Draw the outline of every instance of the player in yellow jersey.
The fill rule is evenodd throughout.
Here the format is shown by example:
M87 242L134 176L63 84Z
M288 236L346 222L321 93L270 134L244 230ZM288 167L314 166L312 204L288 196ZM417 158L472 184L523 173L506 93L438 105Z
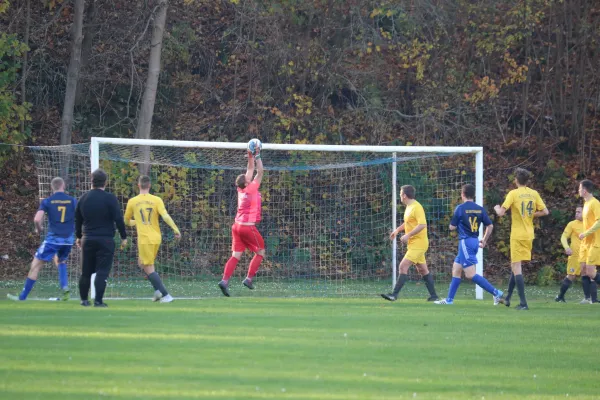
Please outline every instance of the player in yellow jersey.
M585 271L585 262L579 262L580 241L579 236L583 231L582 214L582 207L576 207L575 220L569 222L565 228L561 237L561 242L568 257L567 270L567 275L562 282L559 294L555 299L556 302L566 302L564 296L577 276L580 276L582 271ZM582 280L582 284L585 296L584 300L586 303L592 298L597 299L597 287L594 282L592 288L590 285L590 280L587 276L586 280ZM587 286L585 283L587 281Z
M597 272L596 266L600 264L600 201L593 196L594 184L589 180L582 180L579 186L579 194L585 201L582 212L583 232L578 236L581 240L579 259L580 262L585 262L585 271L582 271L582 283L586 285L587 279L594 280L596 284L600 284L600 273ZM581 304L591 304L593 301L584 299Z
M435 301L439 299L436 293L432 275L429 271L426 263L425 254L429 245L425 212L421 204L415 198L415 188L409 185L401 186L400 195L401 202L406 205L404 216L404 223L390 234L390 239L393 241L402 230L406 233L400 238L400 241L407 244L407 251L399 266L400 274L392 293L380 295L388 301L396 301L400 291L408 279L407 273L410 266L414 264L420 274L429 292L430 296L426 301Z
M503 302L506 306L510 306L510 300L516 284L520 299L520 305L515 308L518 310L528 310L528 305L526 300L524 282L522 274L522 261L531 261L531 253L534 236L534 231L533 218L545 216L549 214L549 212L537 191L527 187L530 176L529 171L518 167L515 172L516 177L514 182L518 189L511 190L507 195L503 204L494 206L495 213L500 217L504 216L506 211L510 210L511 214L510 252L511 256L511 276L506 297Z
M167 291L154 267L154 262L162 240L158 217L160 215L163 219L173 230L177 239L181 236L180 231L166 210L162 199L156 196L149 194L150 186L150 178L144 175L139 177L138 182L140 194L132 198L128 201L124 218L126 223L131 226L136 226L139 261L139 266L144 270L155 290L153 301L159 301L165 303L173 301L172 297Z

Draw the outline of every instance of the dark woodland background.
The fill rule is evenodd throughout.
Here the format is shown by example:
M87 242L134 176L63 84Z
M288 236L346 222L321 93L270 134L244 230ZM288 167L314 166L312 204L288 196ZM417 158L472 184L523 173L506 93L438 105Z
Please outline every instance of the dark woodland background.
M245 141L254 136L273 143L485 146L485 202L490 212L511 186L513 168L521 166L534 172L533 186L543 196L552 215L539 220L534 260L525 271L529 283L548 284L564 273L566 259L559 240L564 226L573 218L575 206L582 202L576 195L577 181L584 178L597 180L600 133L600 2L593 0L377 0L167 0L0 0L0 143L23 145L55 145L87 142L93 136L220 141ZM0 145L0 255L8 255L10 262L0 261L0 268L17 267L24 271L38 243L31 220L38 206L36 169L26 148ZM486 275L501 279L508 270L510 217L495 220L494 240L486 255Z

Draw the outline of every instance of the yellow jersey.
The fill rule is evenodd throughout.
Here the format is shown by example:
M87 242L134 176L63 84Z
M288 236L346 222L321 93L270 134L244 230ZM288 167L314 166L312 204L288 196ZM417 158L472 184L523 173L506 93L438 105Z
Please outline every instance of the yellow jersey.
M569 248L574 252L572 253L578 255L581 241L580 242L579 236L583 231L583 222L578 220L574 220L569 222L565 228L563 232L563 236L569 240L570 242Z
M128 201L124 218L126 224L130 224L130 220L134 219L138 237L138 244L160 244L162 239L158 216L162 216L166 223L170 225L178 235L179 231L175 225L166 210L162 199L156 196L149 194L140 194Z
M413 230L420 224L427 224L426 219L425 212L422 206L418 201L414 200L411 204L406 207L404 214L404 229L406 234L410 233ZM428 248L428 242L427 227L408 239L408 247L415 249L422 249L424 250Z
M538 192L528 187L520 187L510 191L507 195L502 207L507 210L511 210L511 239L524 240L532 240L535 236L534 234L533 215L536 211L540 211L546 208L546 207Z
M600 201L594 197L584 203L582 214L583 232L588 231L600 218ZM600 247L600 230L599 230L583 238L583 244L589 246Z

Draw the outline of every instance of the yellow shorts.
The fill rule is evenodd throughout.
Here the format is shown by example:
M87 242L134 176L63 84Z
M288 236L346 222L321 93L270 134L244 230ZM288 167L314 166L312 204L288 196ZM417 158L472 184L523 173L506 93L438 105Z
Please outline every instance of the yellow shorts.
M587 265L593 265L595 266L600 265L600 246L588 246L581 243L579 251L579 262L583 262Z
M579 260L579 256L578 254L574 254L568 257L567 271L567 275L571 275L580 276L581 274L581 264Z
M143 265L154 265L155 259L159 250L160 244L138 244L138 251L140 263Z
M510 242L511 263L523 261L531 261L531 256L532 244L533 240L523 239L512 239L511 237Z
M408 259L409 260L414 264L425 264L426 262L425 254L427 250L428 249L407 249L406 254L405 252L404 258Z

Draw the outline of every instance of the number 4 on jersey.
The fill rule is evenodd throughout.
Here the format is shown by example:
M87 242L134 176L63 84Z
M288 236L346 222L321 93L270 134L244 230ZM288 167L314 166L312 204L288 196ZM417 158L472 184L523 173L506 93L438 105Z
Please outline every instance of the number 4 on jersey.
M523 217L527 216L531 217L533 214L534 209L533 205L533 201L525 202L523 201L521 204L521 213ZM527 214L526 216L526 212L527 210Z
M471 231L473 232L477 232L479 228L478 220L477 217L469 217L469 222L471 227Z

